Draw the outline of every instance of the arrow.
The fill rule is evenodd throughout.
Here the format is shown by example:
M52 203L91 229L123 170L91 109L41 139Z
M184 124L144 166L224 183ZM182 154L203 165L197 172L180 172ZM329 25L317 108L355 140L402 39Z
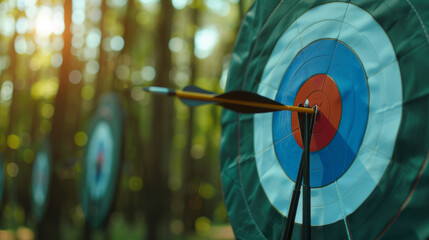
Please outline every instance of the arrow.
M248 91L236 90L221 94L217 94L194 86L188 86L181 90L177 90L160 87L150 87L144 88L145 91L153 93L171 96L176 96L180 98L182 102L191 107L206 104L216 104L239 113L260 113L280 111L285 110L305 113L314 114L314 109L310 108L298 107L285 105L260 95Z

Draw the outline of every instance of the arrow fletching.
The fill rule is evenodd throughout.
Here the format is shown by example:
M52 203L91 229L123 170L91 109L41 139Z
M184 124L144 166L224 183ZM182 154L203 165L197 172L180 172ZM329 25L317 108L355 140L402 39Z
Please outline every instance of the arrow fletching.
M207 104L216 104L216 102L208 101L202 101L194 100L183 98L179 98L184 104L188 106L193 107L199 106ZM189 86L184 87L182 91L187 92L199 93L206 94L215 95L215 93L213 92L208 91L192 85L187 85Z
M238 90L233 91L222 94L218 95L217 94L216 98L220 98L232 100L236 100L238 103L217 103L221 106L230 110L241 113L263 113L268 112L279 111L282 109L274 109L260 106L261 103L266 104L280 106L284 106L284 105L273 100L257 94L250 92ZM242 101L257 103L257 104L253 106L244 105L238 104Z
M183 88L182 92L188 92L208 94L212 95L215 100L225 99L250 102L259 103L271 104L280 106L284 105L275 101L257 94L250 92L238 90L216 95L214 92L208 91L192 85L190 85ZM248 113L246 114L257 113L272 112L273 109L255 106L249 106L243 105L238 102L236 103L232 103L213 101L204 101L192 100L184 98L179 99L185 104L192 107L199 106L206 104L214 104L219 105L227 109L240 113Z
M215 95L216 93L200 88L193 85L189 85L185 87L184 86L183 91L192 92L198 93L209 94Z

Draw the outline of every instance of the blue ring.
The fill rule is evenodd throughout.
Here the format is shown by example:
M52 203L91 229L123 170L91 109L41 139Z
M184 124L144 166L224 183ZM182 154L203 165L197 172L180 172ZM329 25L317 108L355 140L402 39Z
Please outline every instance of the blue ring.
M324 149L310 153L310 186L314 188L326 186L341 177L353 162L362 142L368 119L368 88L365 73L360 61L353 51L342 42L332 39L323 39L311 43L300 52L291 63L284 76L275 100L287 105L292 105L299 90L306 80L317 74L327 74L334 80L338 87L341 96L342 106L342 113L339 128L334 138ZM294 181L296 180L302 149L296 142L292 132L290 111L274 112L273 119L273 141L277 157L286 174Z

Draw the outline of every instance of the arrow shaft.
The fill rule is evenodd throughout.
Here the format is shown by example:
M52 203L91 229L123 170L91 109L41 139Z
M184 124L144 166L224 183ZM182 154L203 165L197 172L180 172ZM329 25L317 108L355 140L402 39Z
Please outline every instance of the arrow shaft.
M180 98L195 100L215 102L247 106L265 108L276 110L285 110L298 112L305 113L314 114L314 109L284 105L278 105L263 103L240 100L233 99L219 98L214 94L209 94L199 93L187 92L179 90L175 90L175 95Z

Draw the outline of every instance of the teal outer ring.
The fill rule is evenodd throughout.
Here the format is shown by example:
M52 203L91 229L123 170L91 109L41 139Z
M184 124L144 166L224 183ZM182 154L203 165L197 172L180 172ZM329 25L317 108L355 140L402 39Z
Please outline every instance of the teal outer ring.
M89 143L97 124L101 122L105 122L111 127L113 138L113 157L110 175L106 193L99 201L92 199L89 191L90 187L86 185L87 181L86 180L88 171L84 168L81 196L83 212L87 223L93 229L103 228L110 213L115 199L119 177L122 153L123 119L123 112L120 103L119 97L113 93L106 93L101 97L98 105L90 121L88 129L88 141ZM84 157L84 167L88 158L88 145L86 146Z
M396 1L392 3L364 0L357 1L337 1L352 3L369 12L383 28L391 40L399 62L403 84L403 115L391 162L377 187L357 210L347 217L347 224L353 239L373 239L379 237L387 239L400 236L422 239L429 237L429 231L424 229L429 223L429 218L422 213L429 211L429 204L422 199L429 199L429 192L422 187L429 182L429 170L426 166L429 144L429 110L429 89L426 78L426 71L429 67L427 60L429 53L429 41L420 21L429 23L429 14L416 15L416 11L429 8L428 3L423 1L413 1L413 7L406 1ZM253 136L253 115L240 115L224 109L222 115L221 169L223 188L228 214L237 239L280 239L285 219L269 202L259 181L254 157ZM241 89L256 92L264 68L276 42L284 31L300 16L313 7L333 1L317 1L313 0L293 1L276 1L256 0L244 19L232 58L226 91ZM318 239L348 239L344 221L339 221L328 225L312 228L312 236ZM301 225L297 224L292 237L299 239L301 232ZM413 136L419 136L418 141Z
M51 146L48 140L45 140L42 145L39 151L37 152L35 161L33 164L32 179L35 172L34 167L36 163L37 159L37 155L42 152L43 152L47 155L48 165L47 181L45 182L48 184L46 193L45 200L42 204L43 205L39 205L34 197L33 190L33 185L31 184L30 194L31 198L31 208L32 214L36 222L41 222L44 218L49 205L50 199L51 184L50 184L52 177L52 157Z

